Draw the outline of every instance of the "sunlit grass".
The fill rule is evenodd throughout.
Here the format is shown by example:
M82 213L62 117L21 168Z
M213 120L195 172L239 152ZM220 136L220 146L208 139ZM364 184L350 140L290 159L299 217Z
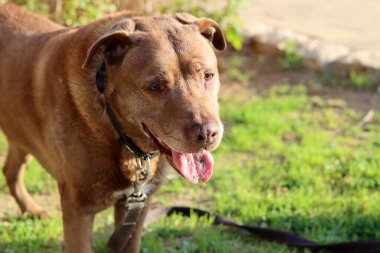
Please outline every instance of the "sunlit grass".
M253 225L268 226L293 232L321 242L338 242L347 240L370 239L380 239L380 215L380 117L376 116L364 129L356 126L361 117L359 113L347 108L330 106L326 103L314 104L306 94L305 86L292 86L282 85L269 90L266 95L242 103L236 98L221 101L221 113L227 129L222 144L214 156L216 163L213 177L207 184L191 185L173 172L169 173L170 178L161 189L154 200L154 205L186 204L220 213L237 221ZM145 229L141 252L145 253L158 252L296 252L283 246L253 240L249 234L229 229L212 227L207 219L199 222L195 217L188 219L174 216L162 220ZM56 252L61 250L62 234L62 225L59 216L47 221L32 221L25 218L18 220L0 220L0 252ZM51 178L34 162L28 169L28 185L35 194L49 194L55 186ZM112 230L112 210L107 210L97 218L95 229L95 238L93 244L96 252L106 252L105 245ZM4 180L0 178L0 189L4 189Z

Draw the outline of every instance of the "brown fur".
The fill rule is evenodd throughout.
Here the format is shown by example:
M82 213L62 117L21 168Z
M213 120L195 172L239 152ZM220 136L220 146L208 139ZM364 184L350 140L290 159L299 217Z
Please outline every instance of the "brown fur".
M214 150L219 143L223 130L218 114L217 96L219 85L216 59L209 42L219 49L225 49L224 37L218 25L210 19L197 19L187 14L181 14L175 17L166 16L154 17L133 17L126 13L113 14L88 25L75 28L66 28L13 5L1 5L0 10L0 126L9 141L9 149L4 168L4 173L11 192L23 212L33 216L46 216L45 212L32 199L23 184L23 175L29 154L33 155L58 182L63 215L65 248L66 252L91 252L91 237L94 214L115 204L115 223L119 222L123 208L122 193L130 189L134 179L135 164L133 154L117 144L117 136L104 109L105 98L112 107L126 134L145 152L156 151L156 145L142 127L142 123L154 130L169 147L181 152L199 152L200 147L194 140L194 124L213 124L218 130L217 139L203 148ZM155 158L152 162L151 194L161 182L165 159ZM95 74L103 60L107 66L107 81L105 95L100 94L96 87ZM133 239L129 241L127 252L138 252L142 218ZM205 86L202 74L206 67L215 74L212 84ZM153 92L146 88L153 82L159 82L165 89L161 92Z

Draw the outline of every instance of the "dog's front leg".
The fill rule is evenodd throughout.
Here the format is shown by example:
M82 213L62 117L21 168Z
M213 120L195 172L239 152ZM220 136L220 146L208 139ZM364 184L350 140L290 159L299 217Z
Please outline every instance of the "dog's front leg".
M132 234L132 236L128 241L127 245L124 247L124 251L121 252L126 253L138 253L140 249L141 235L145 218L148 212L149 208L149 197L146 201L146 205L143 209L140 214L139 219ZM121 200L120 200L114 205L115 223L115 227L118 227L119 224L122 220L124 216L125 210L125 201Z
M73 200L67 192L61 192L61 202L63 218L64 236L64 248L66 253L92 253L92 232L95 212L90 212L84 208L80 206L77 202Z

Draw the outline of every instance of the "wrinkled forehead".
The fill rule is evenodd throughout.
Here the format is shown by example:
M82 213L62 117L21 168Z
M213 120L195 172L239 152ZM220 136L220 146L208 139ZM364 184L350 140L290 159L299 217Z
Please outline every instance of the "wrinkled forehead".
M191 68L198 68L202 67L211 69L216 68L216 58L212 48L207 40L200 33L196 25L184 25L173 18L168 16L162 16L148 19L138 20L135 28L145 33L137 48L138 54L144 55L145 61L145 65L166 67L173 70L175 64L181 71L185 71Z

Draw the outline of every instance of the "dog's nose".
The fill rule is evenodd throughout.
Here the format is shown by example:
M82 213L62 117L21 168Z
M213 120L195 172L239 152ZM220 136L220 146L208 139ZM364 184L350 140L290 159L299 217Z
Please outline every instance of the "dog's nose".
M218 136L219 132L219 124L215 123L209 123L205 124L197 124L192 127L192 133L194 142L200 147L203 148L207 147L207 146L212 144Z

